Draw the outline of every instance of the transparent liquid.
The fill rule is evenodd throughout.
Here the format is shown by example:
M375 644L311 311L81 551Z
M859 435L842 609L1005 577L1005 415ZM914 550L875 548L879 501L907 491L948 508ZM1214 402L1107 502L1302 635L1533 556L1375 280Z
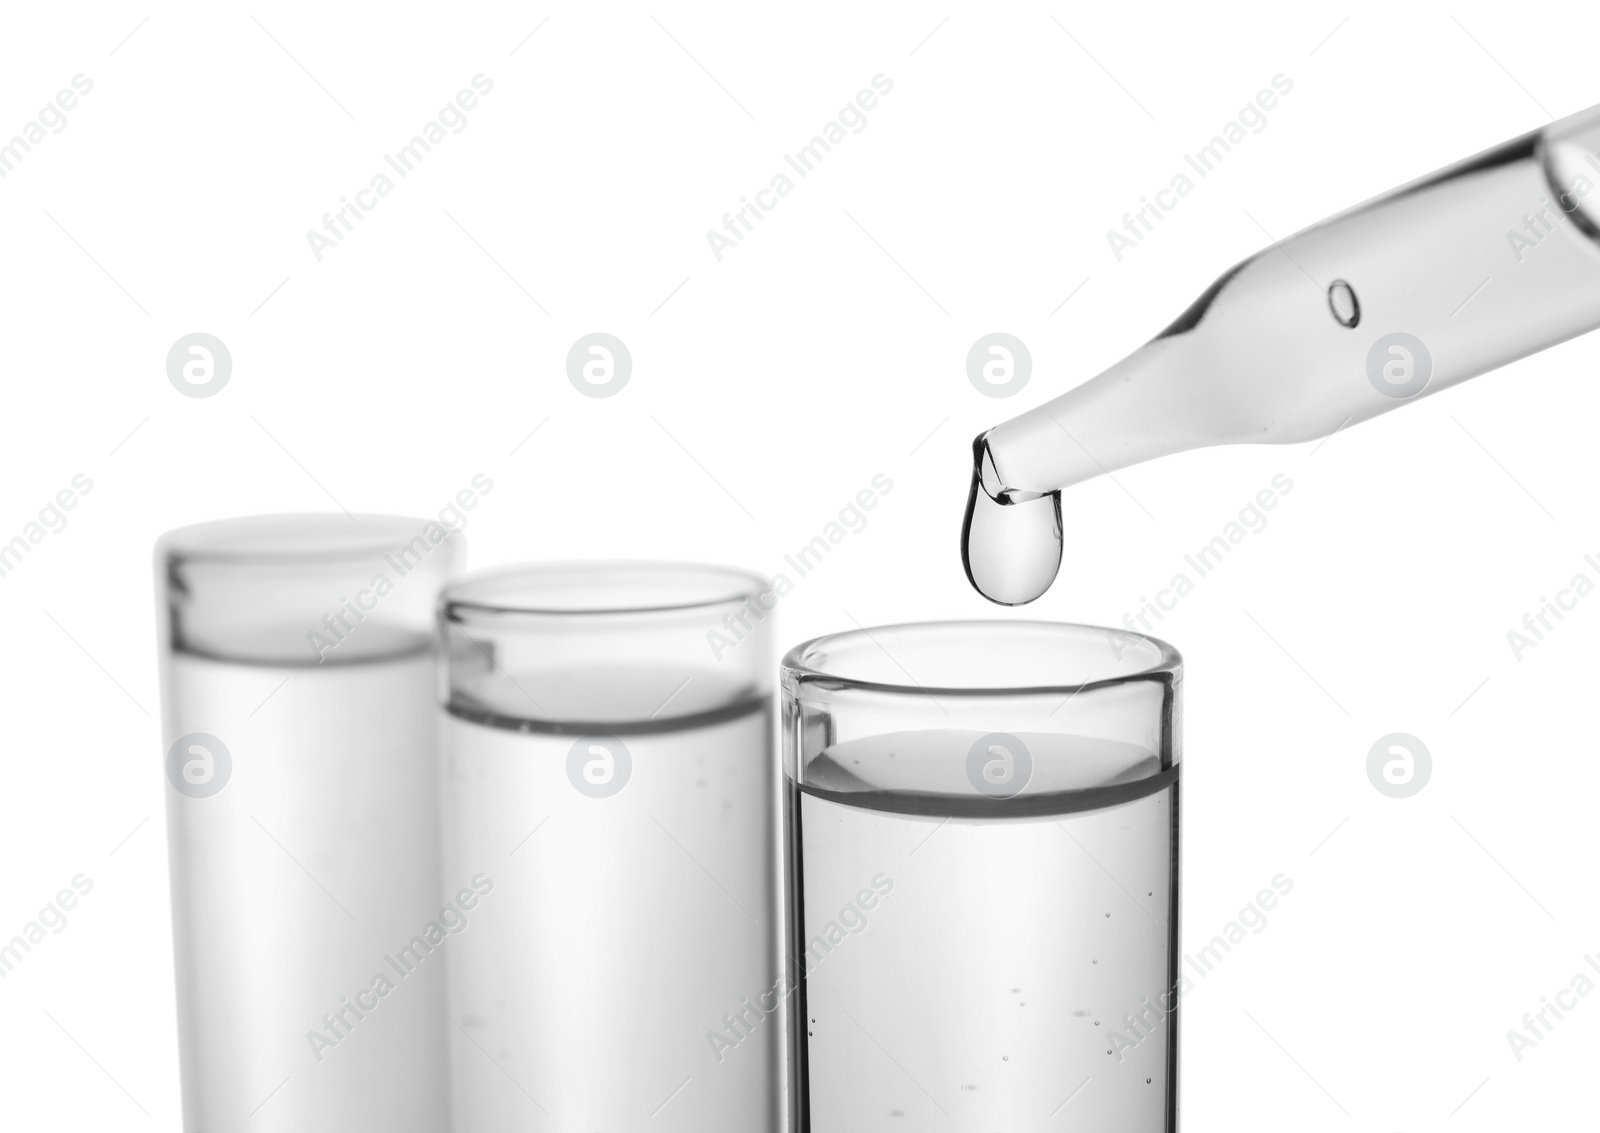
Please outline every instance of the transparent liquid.
M353 1129L439 1133L448 1121L443 964L435 959L402 976L385 962L440 912L433 658L424 641L403 655L370 662L289 667L241 664L181 654L171 657L166 690L169 738L207 732L225 744L233 764L223 787L211 797L190 798L168 787L168 821L185 1128L217 1133L346 1133ZM345 1006L384 972L395 986L359 1018ZM344 1022L330 1035L322 1017L343 1010ZM330 1041L317 1052L306 1036L312 1031Z
M962 559L967 578L976 591L996 604L1012 606L1033 602L1049 589L1059 570L1064 550L1059 491L1017 498L1005 493L997 500L988 494L983 484L984 442L980 437L962 531Z
M583 736L495 716L444 716L447 877L485 874L495 881L471 928L451 943L455 1129L460 1133L554 1130L767 1131L779 1128L782 1099L782 1020L752 1014L746 1038L723 1022L778 981L776 799L771 714L763 700L662 726L654 721L609 724L598 754ZM548 686L517 675L546 705ZM618 741L627 749L627 771L608 745ZM719 1047L709 1037L714 1031L739 1040Z
M807 969L795 1035L795 1069L803 1128L823 1133L892 1129L1035 1130L1057 1128L1149 1133L1176 1128L1176 1018L1150 1015L1137 1032L1124 1019L1175 986L1178 786L1175 769L1139 780L1112 773L1112 786L1020 794L1029 817L1005 817L1006 801L949 793L941 816L935 792L920 792L907 814L899 795L788 785L803 910L792 951ZM840 745L822 757L867 783L907 783L927 776L907 772L930 735L912 733ZM1109 789L1128 800L1092 810L1079 805ZM1034 771L1059 785L1072 776L1051 768L1047 753ZM1135 757L1102 761L1105 768L1149 766ZM963 751L977 733L934 746ZM1113 1044L1113 1030L1134 1042Z

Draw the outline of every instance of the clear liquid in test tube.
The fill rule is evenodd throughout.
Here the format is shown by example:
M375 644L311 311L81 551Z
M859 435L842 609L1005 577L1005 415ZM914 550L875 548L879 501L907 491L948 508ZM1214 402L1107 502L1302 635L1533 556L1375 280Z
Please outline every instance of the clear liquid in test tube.
M435 521L337 514L262 516L203 524L170 532L158 543L156 559L168 826L184 1126L213 1133L330 1133L369 1128L392 1133L438 1133L448 1122L443 959L426 962L429 926L441 917L432 609L438 591L460 564L462 541Z
M449 944L456 1133L517 1133L531 1129L774 1132L781 1128L785 1009L779 952L777 773L773 749L771 599L763 579L725 568L641 562L519 566L470 576L448 589L441 602L446 879L474 904L471 925Z
M891 1117L914 1129L1113 1129L1139 1133L1171 1133L1177 1124L1179 755L1178 702L1181 662L1169 646L1134 634L1052 623L969 622L881 627L820 638L791 650L783 665L789 949L804 974L796 998L791 1061L792 1128L852 1133L881 1129Z

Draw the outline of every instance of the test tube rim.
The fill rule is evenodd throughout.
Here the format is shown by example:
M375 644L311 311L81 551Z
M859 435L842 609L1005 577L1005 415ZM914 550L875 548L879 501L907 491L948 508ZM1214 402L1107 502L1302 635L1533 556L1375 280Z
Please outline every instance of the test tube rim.
M1174 686L1182 681L1183 658L1171 644L1151 635L1085 624L1045 620L949 619L936 621L898 623L833 632L803 641L789 650L781 662L783 685L815 686L833 691L852 690L901 696L995 698L1081 693L1153 680ZM1134 670L1077 682L1051 682L1039 684L978 686L974 685L946 686L881 681L845 676L816 667L803 658L820 646L854 637L870 641L873 633L909 630L947 631L1014 630L1020 628L1116 635L1152 645L1157 653L1156 661Z
M171 529L160 536L156 548L158 562L227 565L280 565L290 563L318 564L365 558L393 547L432 521L420 517L361 512L347 516L332 512L287 512L257 514L204 521ZM339 541L346 531L343 523L366 524L362 539ZM459 535L459 529L444 528L447 540ZM284 545L274 545L269 541L275 531Z
M744 568L708 562L646 559L574 559L516 563L477 570L458 577L443 588L437 601L441 619L458 624L465 620L461 615L500 618L636 618L642 615L666 614L742 604L769 590L771 585L761 575ZM714 597L690 601L604 606L563 607L476 599L464 595L472 589L512 579L528 580L543 576L594 574L607 571L691 575L726 578L730 588Z

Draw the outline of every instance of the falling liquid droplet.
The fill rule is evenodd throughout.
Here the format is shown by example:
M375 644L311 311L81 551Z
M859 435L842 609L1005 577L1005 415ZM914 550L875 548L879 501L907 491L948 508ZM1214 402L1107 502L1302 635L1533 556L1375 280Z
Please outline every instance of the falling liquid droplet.
M992 602L1009 606L1021 605L1039 598L1054 581L1062 559L1062 530L1058 492L1035 494L999 489L998 499L989 489L997 480L982 437L974 445L975 463L962 531L962 555L967 577L977 591Z

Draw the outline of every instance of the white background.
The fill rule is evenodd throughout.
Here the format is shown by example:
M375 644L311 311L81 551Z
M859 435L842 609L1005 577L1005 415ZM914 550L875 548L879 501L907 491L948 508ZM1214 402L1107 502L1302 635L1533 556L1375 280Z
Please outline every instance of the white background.
M0 139L18 129L79 72L95 87L0 184L5 396L0 535L8 539L79 472L94 489L0 586L8 744L0 814L0 937L9 937L79 871L95 890L0 986L0 1125L15 1129L175 1130L179 1114L150 552L163 529L231 514L332 508L428 515L482 471L496 482L466 531L473 566L544 557L641 556L726 561L773 573L881 471L894 491L780 607L783 642L861 623L996 615L964 582L956 549L972 436L1100 371L1165 325L1224 267L1333 211L1599 100L1592 5L915 5L403 8L312 5L9 6L0 26ZM1591 494L1600 338L1588 337L1338 435L1322 447L1213 449L1152 463L1067 493L1068 558L1054 590L1017 616L1118 624L1280 471L1294 492L1159 628L1187 657L1184 940L1198 947L1281 871L1296 888L1185 1002L1182 1103L1189 1128L1418 1129L1574 1128L1600 1052L1600 994L1587 999L1519 1063L1505 1035L1598 954L1591 693L1600 598L1590 598L1519 662L1505 634L1600 550ZM1279 72L1295 89L1138 249L1116 262L1104 237ZM895 89L741 245L716 261L704 236L880 72ZM494 92L321 263L305 238L478 72ZM977 336L999 329L1030 345L1035 373L1018 396L990 400L968 384L963 359ZM572 341L600 329L628 343L635 371L617 397L582 397L563 372ZM167 349L192 330L221 337L235 365L220 395L189 399L166 380ZM1390 800L1367 782L1368 747L1401 730L1432 750L1434 776L1416 797Z

